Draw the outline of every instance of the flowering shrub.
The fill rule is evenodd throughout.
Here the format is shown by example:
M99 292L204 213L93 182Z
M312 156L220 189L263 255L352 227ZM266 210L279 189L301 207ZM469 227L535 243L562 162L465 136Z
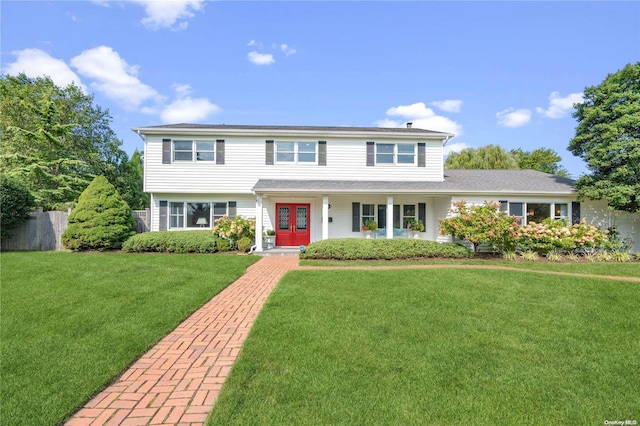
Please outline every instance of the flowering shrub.
M524 226L520 225L515 217L508 216L506 212L498 211L499 203L487 202L481 205L468 206L465 200L454 203L454 207L450 210L455 216L441 220L440 229L442 234L469 241L473 246L475 252L481 243L487 243L497 251L503 253L516 251L525 252L534 252L538 254L545 254L550 252L571 253L615 248L615 244L611 242L608 236L609 231L600 229L592 225L588 225L584 219L579 223L569 226L566 221L546 219L540 223L531 222Z
M518 225L516 218L510 216L505 212L498 210L499 203L486 201L481 205L467 205L465 199L454 203L450 210L454 216L440 220L440 232L444 235L451 235L456 238L468 241L472 244L474 252L478 252L479 244L488 243L501 252L515 250L515 240L517 236L516 230Z
M517 244L520 249L525 250L531 250L540 253L547 253L551 251L558 250L562 252L568 252L583 251L586 249L600 249L609 248L610 242L607 235L608 231L603 231L592 225L588 225L584 219L579 223L570 226L563 220L556 220L546 219L541 223L532 222L524 226L519 226L518 231Z
M211 231L217 236L223 238L227 238L235 242L244 237L254 240L255 238L255 218L244 218L241 216L236 216L231 219L227 215L215 220L215 224Z

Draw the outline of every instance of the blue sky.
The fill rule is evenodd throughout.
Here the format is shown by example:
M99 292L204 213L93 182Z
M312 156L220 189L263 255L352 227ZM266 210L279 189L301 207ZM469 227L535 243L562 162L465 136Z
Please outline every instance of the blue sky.
M200 123L403 127L408 120L418 127L458 134L447 145L451 150L497 144L507 149L522 148L529 151L540 147L555 149L563 158L563 164L575 177L587 171L583 162L565 150L575 131L572 103L580 100L585 87L599 84L608 74L640 59L640 2L415 2L268 2L180 0L166 1L5 1L1 2L1 69L4 74L50 75L59 86L76 81L114 116L112 126L129 154L143 145L130 127L183 122Z

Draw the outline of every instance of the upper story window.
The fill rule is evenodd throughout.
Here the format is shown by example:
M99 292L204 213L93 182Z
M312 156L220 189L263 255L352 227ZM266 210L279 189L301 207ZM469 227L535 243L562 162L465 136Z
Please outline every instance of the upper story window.
M203 141L181 140L173 140L173 161L195 161L207 161L215 161L215 141Z
M376 149L376 164L405 164L414 165L416 156L415 149L416 145L408 143L378 143L375 145Z
M317 142L276 142L276 163L306 163L315 164L317 155Z

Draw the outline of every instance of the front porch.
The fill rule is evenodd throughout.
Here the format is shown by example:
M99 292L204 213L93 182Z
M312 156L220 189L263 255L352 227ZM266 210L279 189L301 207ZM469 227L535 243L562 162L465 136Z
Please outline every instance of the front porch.
M445 217L451 201L451 196L437 196L421 194L405 194L393 196L386 194L295 194L288 192L256 192L256 236L265 235L265 230L276 231L269 244L262 238L256 238L256 252L272 251L269 246L298 248L315 241L337 238L371 238L375 239L418 238L436 241L438 237L438 217ZM416 235L410 224L419 220L424 226L424 230ZM375 222L377 227L374 231L364 232L363 225L370 221Z

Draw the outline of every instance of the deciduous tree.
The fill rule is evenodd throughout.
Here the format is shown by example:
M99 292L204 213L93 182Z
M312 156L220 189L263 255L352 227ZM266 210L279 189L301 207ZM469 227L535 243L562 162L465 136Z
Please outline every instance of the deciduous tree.
M607 76L603 82L596 86L587 87L584 92L584 102L576 105L573 116L578 120L575 137L570 141L569 150L586 161L590 174L583 176L575 182L580 197L591 199L605 199L612 208L632 212L640 212L640 62L626 65L623 69Z

